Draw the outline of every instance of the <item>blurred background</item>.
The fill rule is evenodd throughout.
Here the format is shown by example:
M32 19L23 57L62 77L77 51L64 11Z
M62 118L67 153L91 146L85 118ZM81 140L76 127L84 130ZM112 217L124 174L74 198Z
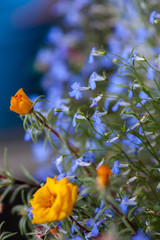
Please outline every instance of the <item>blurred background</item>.
M2 160L3 158L3 150L6 145L8 149L8 157L10 165L14 172L16 171L16 175L21 175L16 163L27 163L29 167L32 157L29 150L29 144L24 144L24 133L19 115L9 111L10 103L10 98L16 93L19 88L24 88L27 94L36 93L40 93L41 91L38 84L39 78L39 74L33 70L33 65L35 56L43 41L44 37L47 32L53 18L50 9L51 5L56 1L52 0L41 1L37 0L15 0L11 1L7 0L2 0L0 3L0 56L0 74L1 78L0 97L1 107L0 130L0 166L3 166ZM32 160L32 165L34 164Z

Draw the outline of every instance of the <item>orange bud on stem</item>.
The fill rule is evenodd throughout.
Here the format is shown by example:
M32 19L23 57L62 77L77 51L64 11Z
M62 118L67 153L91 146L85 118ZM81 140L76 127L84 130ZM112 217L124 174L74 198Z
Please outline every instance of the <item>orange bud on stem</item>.
M106 165L105 164L101 165L99 168L98 166L97 173L97 185L100 187L106 187L104 186L108 185L110 177L112 174L111 169Z
M10 106L10 110L22 115L27 114L31 111L33 104L33 103L24 92L22 88L20 89L19 89L17 93L16 93L14 97L11 97Z

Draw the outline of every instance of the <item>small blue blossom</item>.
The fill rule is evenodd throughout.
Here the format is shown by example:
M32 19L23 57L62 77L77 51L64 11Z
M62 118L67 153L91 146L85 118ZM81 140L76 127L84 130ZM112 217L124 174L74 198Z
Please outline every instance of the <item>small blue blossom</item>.
M126 194L122 199L122 200L119 206L121 210L123 213L124 214L126 214L128 210L128 205L127 204L128 200L128 196Z
M138 233L130 238L132 239L130 240L150 240L149 236L145 235L144 234L139 232L140 233Z
M35 162L39 162L40 163L44 162L48 160L50 156L52 151L51 150L50 146L48 145L45 146L43 142L44 141L40 141L39 139L38 143L35 144L34 142L31 146L31 150L33 155L33 160L34 158Z
M75 239L73 240L82 240L84 239L79 236L77 236L73 238Z
M99 102L101 100L103 95L101 94L95 98L90 98L92 101L92 105L91 103L90 108L93 107L97 107L98 100Z
M94 152L92 151L88 151L84 153L83 156L83 161L88 162L95 162L95 157L96 157Z
M83 91L88 90L91 88L89 87L82 87L81 88L80 83L76 82L72 84L71 87L73 90L74 91L69 92L70 97L75 97L77 100L81 98L82 97L82 93L79 91Z
M30 216L28 217L32 219L33 217L33 215L31 211L33 208L32 206L31 208L30 208L27 210L28 214L26 215Z
M95 209L95 212L94 213L98 214L101 209L102 211L102 209L104 205L104 201L102 200L101 199L100 207Z
M27 129L27 132L25 132L24 137L24 141L28 142L29 141L31 140L31 129Z
M152 81L155 79L155 73L154 68L153 70L150 66L147 70L146 78Z
M158 18L159 19L160 18L160 14L157 13L157 11L154 11L150 14L149 23L154 24L155 23L155 19Z
M94 47L93 47L90 53L88 63L93 63L94 62L93 51L97 49Z
M95 123L95 124L99 125L101 122L101 121L100 117L105 115L106 113L107 115L107 111L103 112L98 112L100 111L96 110L92 117L92 119Z
M118 110L119 105L118 101L112 108L112 111L115 112Z
M108 209L106 209L104 213L105 213L106 216L112 219L113 219L114 215L114 212L112 210Z
M85 224L88 226L93 226L94 222L94 220L95 219L91 218L87 220Z
M92 230L91 229L92 237L97 237L99 234L99 230L96 224L94 224Z
M104 77L99 75L98 73L94 72L93 72L90 77L89 80L89 85L92 91L93 90L96 88L96 81L104 81L105 80Z
M59 26L55 26L51 28L48 33L46 38L46 42L50 44L52 44L59 45L61 42L63 36L63 32L61 28Z
M79 157L81 158L76 159L74 164L72 166L70 170L71 173L74 173L78 166L88 166L92 163L83 161L83 157Z
M72 123L73 127L76 127L77 123L76 124L76 119L87 119L82 115L81 115L77 112L76 112L73 118Z
M135 197L131 198L133 199L128 199L128 195L125 195L122 199L120 204L119 205L120 208L123 214L126 214L128 210L128 206L131 205L129 206L134 206L137 204L133 201L137 198Z
M117 159L114 163L114 165L112 169L111 170L112 173L119 174L120 172L119 165L119 161Z
M72 84L71 87L73 90L72 92L69 92L70 97L75 97L77 100L81 98L82 96L81 91L80 93L80 88L81 88L79 83L76 82Z
M143 91L141 91L138 96L139 96L140 100L141 99L141 103L136 103L138 104L135 105L138 107L142 107L142 105L140 104L142 103L143 105L146 101L147 101L149 97L148 94L147 94Z
M145 59L141 57L137 56L137 50L134 50L132 54L132 58L131 63L132 65L133 61L144 61Z

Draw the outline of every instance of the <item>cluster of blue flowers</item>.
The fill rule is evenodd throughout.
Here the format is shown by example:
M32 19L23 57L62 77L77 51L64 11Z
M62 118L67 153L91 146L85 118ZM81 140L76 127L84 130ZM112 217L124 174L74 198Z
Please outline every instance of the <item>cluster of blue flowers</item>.
M86 226L90 231L84 234L85 239L94 239L102 233L113 228L111 223L117 213L115 209L119 208L118 213L123 219L125 225L129 224L129 218L134 221L138 231L134 234L126 230L132 240L149 240L154 225L150 218L146 215L153 199L147 200L148 187L157 197L157 193L153 190L159 185L155 176L153 189L150 182L140 185L151 176L154 170L156 176L160 167L159 154L157 142L160 135L155 133L159 126L159 120L155 117L159 112L158 107L160 91L160 85L158 81L160 66L160 42L156 25L160 18L160 14L153 9L157 2L153 3L152 8L146 3L136 4L131 0L111 0L103 2L86 0L71 0L67 1L58 1L53 7L54 16L58 19L59 23L51 28L44 41L44 48L40 49L35 60L35 68L42 73L41 86L49 102L41 102L39 106L44 115L59 133L65 136L76 149L79 155L72 156L70 151L61 147L56 136L51 137L56 149L54 152L48 142L44 146L40 140L32 145L32 150L35 161L39 162L40 166L35 173L35 177L40 181L45 181L46 177L56 175L58 180L65 177L80 184L79 193L85 204L91 186L87 179L83 182L77 180L83 168L96 166L102 161L110 165L113 181L110 188L114 191L115 205L106 208L103 198L97 197L97 201L93 207L93 198L91 204L92 208L91 212L86 213L86 220L79 219L75 212L75 219ZM72 225L69 239L79 240L84 238L78 235L81 227ZM30 131L25 136L26 141L30 140ZM117 238L116 233L113 239L123 239L123 235ZM156 228L153 235L158 236L159 232ZM143 196L142 203L140 200L143 191L147 194ZM151 126L145 125L152 120ZM115 232L119 229L114 224ZM139 217L140 225L136 222ZM150 210L153 215L155 210ZM130 215L126 219L122 217ZM86 30L87 23L89 29ZM155 205L159 209L155 200ZM134 229L130 223L130 228Z

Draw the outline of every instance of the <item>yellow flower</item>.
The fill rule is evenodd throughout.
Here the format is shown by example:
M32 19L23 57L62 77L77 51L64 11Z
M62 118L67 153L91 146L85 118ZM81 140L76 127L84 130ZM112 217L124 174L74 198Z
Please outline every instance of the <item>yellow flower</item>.
M33 104L33 103L24 92L22 88L20 89L19 89L17 93L16 93L14 97L11 97L10 106L10 110L22 115L29 113L31 111Z
M97 184L99 187L103 187L107 185L108 185L110 177L112 174L111 169L106 165L105 164L101 165L99 168L98 166L97 173Z
M56 180L56 176L53 178L48 177L47 180L46 184L44 186L37 190L33 196L34 198L30 200L30 203L33 209L31 211L33 215L33 218L32 223L35 224L41 224L49 222L57 221L70 216L72 212L73 208L74 205L77 199L78 189L78 187L69 182L66 178L61 179L60 181Z

